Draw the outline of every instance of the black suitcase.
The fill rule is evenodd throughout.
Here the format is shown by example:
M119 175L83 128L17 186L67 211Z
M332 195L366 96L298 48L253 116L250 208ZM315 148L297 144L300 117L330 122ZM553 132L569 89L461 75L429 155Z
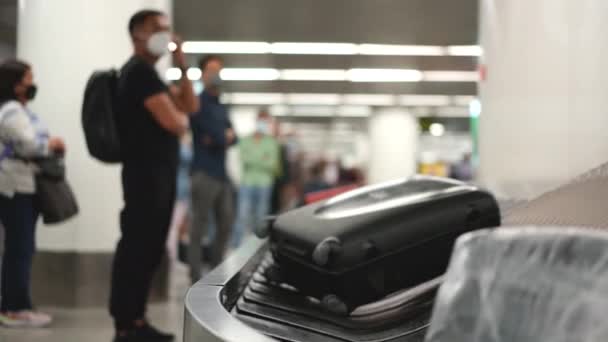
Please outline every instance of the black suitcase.
M376 301L394 292L429 281L442 275L446 270L454 242L462 234L471 230L500 226L500 215L497 203L492 195L466 183L435 177L415 176L409 179L380 184L351 191L320 203L314 204L282 214L271 223L269 229L271 249L277 266L269 270L267 276L272 280L292 285L305 295L320 300L326 309L337 314L346 315L359 306Z

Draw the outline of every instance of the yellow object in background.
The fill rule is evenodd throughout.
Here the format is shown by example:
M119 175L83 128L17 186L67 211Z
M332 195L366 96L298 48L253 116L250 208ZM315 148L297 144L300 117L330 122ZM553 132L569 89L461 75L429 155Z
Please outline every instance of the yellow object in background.
M419 173L425 175L435 176L442 177L447 177L449 173L449 168L447 164L443 162L438 162L434 163L419 163Z

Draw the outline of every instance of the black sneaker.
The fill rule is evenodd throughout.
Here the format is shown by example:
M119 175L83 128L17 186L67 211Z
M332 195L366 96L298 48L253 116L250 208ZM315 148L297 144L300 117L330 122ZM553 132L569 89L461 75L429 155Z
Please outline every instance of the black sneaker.
M114 339L114 342L170 342L174 341L175 336L172 334L164 333L155 328L146 322L145 325L136 328L128 331L121 335L117 334Z

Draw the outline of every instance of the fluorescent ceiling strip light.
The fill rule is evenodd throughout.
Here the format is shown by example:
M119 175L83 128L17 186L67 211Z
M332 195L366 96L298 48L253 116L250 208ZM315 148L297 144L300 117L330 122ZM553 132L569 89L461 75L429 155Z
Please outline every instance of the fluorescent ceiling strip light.
M351 105L360 105L383 106L391 106L396 104L395 100L395 96L388 94L348 94L344 96L344 104Z
M445 48L438 46L410 45L400 45L378 44L361 44L359 47L359 54L364 55L381 55L404 56L440 56L445 54Z
M399 105L404 106L446 106L451 104L451 100L449 96L437 95L405 95L399 97Z
M340 106L336 109L336 113L338 116L351 117L368 117L372 115L372 110L369 106L361 105L344 105Z
M188 41L183 43L182 49L186 53L211 54L209 53L224 54L266 54L270 53L271 44L264 42L233 42L225 41L227 42L215 41Z
M342 96L338 94L297 94L286 94L286 100L288 104L295 105L338 105L342 103Z
M351 69L347 71L348 79L352 82L418 82L422 80L423 76L421 71L410 69Z
M273 81L277 80L294 81L340 81L363 82L417 82L421 81L440 82L475 82L479 80L479 74L475 71L428 71L422 72L417 70L407 69L352 69L348 70L332 69L291 69L279 70L271 68L224 68L220 74L223 80L232 81ZM178 80L181 76L181 71L176 68L169 68L166 74L167 79L172 80ZM192 80L197 80L201 78L202 74L198 68L188 68L188 77Z
M272 43L266 42L213 41L185 41L182 48L185 53L200 54L214 53L219 54L307 54L330 55L381 55L404 56L441 56L445 55L456 56L479 56L483 55L483 49L477 45L461 45L447 46L419 45L373 44L329 43L285 42Z
M202 76L202 72L200 68L189 68L187 71L187 75L188 79L193 81L200 80Z
M229 93L231 94L226 94L228 98L226 99L228 103L239 105L266 105L283 104L286 95L279 93Z
M474 96L453 96L452 100L452 104L456 106L470 106L471 102L472 102L478 98Z
M469 108L465 107L461 107L451 106L449 107L442 107L437 109L437 115L441 117L452 117L465 118L470 116Z
M220 76L222 80L231 81L271 81L279 79L280 73L277 69L267 68L225 68L221 71Z
M320 117L330 117L335 115L335 108L331 106L293 106L290 111L292 115L297 116Z
M347 79L345 70L333 69L286 69L281 71L280 79L288 81L346 81Z
M475 45L470 45L468 46L448 46L446 49L448 55L453 56L471 56L478 57L483 55L483 50L481 46Z
M358 48L356 44L346 43L294 43L283 42L279 43L272 43L270 49L272 54L295 54L318 55L354 55L358 53Z
M245 92L223 93L223 101L238 105L284 105L288 104L297 105L340 105L346 108L353 108L363 106L404 106L415 107L415 110L422 108L426 110L432 110L428 107L441 107L460 108L466 110L469 106L469 102L464 102L465 99L475 99L475 97L462 95L453 97L441 95L405 95L397 96L390 94L339 94L317 93L265 93Z
M272 105L269 109L270 114L274 116L285 116L289 115L290 111L290 109L288 106L279 104L274 104L276 105ZM281 129L285 129L284 127Z
M182 75L182 73L180 69L178 68L168 68L165 74L166 79L172 81L178 80L181 79Z
M424 71L423 74L423 80L429 82L475 82L479 81L479 73L476 71Z

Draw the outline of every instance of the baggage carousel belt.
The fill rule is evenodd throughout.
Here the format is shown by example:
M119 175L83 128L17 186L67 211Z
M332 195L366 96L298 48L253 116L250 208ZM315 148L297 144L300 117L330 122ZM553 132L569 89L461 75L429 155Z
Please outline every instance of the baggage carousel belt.
M265 270L272 266L274 262L269 252L259 265L232 311L233 315L243 322L268 336L284 341L303 342L331 341L374 342L392 341L413 342L423 341L432 310L434 291L424 293L414 300L409 300L398 306L387 306L386 309L356 316L342 317L325 312L314 299L304 297L295 289L289 286L270 282L264 275Z

